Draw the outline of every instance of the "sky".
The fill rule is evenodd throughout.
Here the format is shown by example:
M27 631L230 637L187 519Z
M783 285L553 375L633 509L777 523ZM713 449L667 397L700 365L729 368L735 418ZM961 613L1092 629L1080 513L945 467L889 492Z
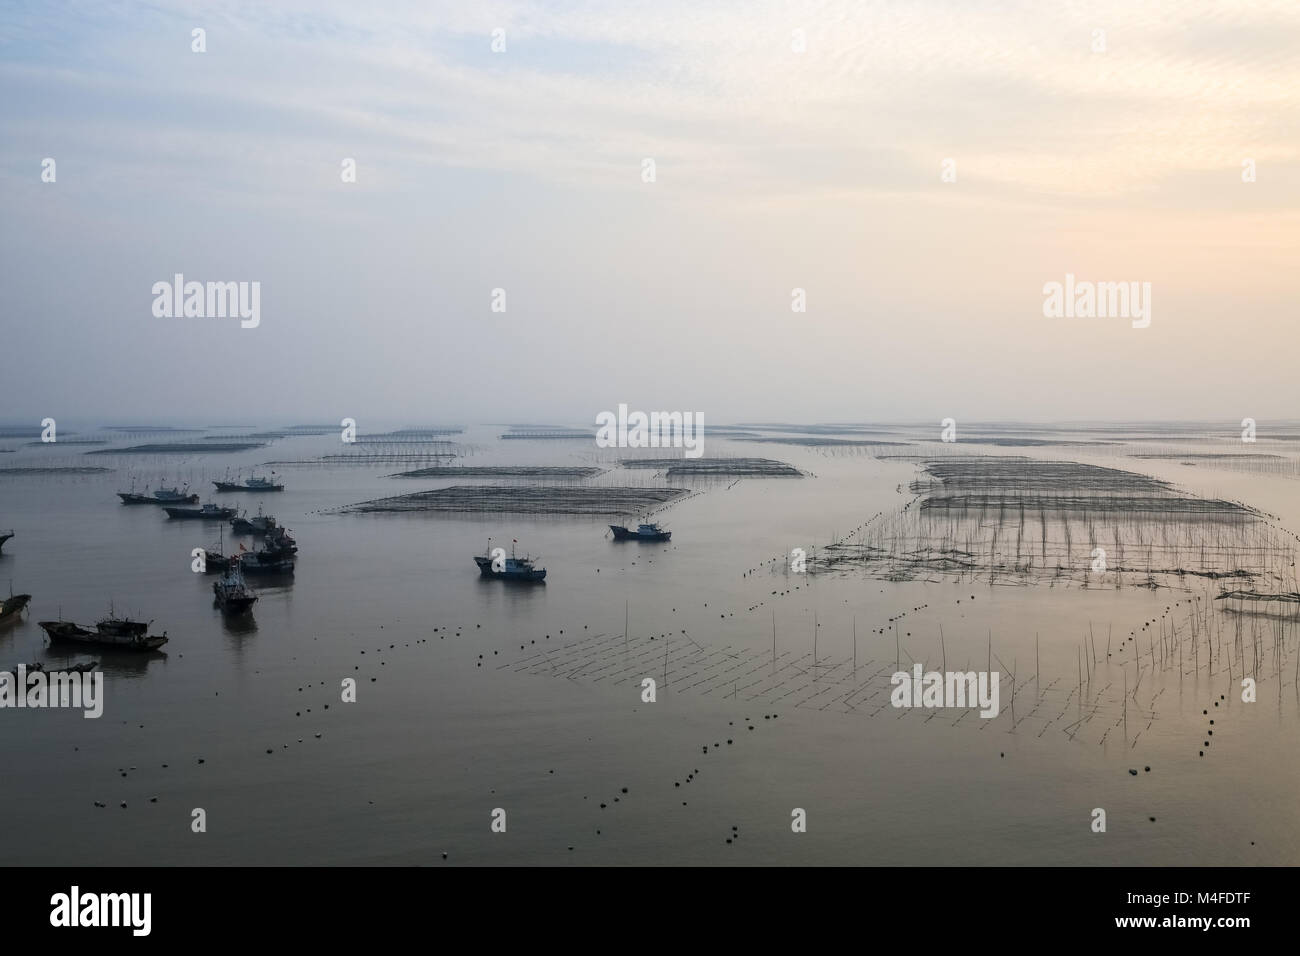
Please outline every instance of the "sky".
M415 423L586 422L616 407L699 412L707 421L1300 419L1297 316L1300 265L1300 2L912 0L908 2L478 2L4 2L0 14L0 420L331 422L346 416ZM259 282L261 320L154 315L154 285L180 272L188 281ZM1150 325L1138 328L1126 317L1046 317L1044 284L1074 281L1150 283Z

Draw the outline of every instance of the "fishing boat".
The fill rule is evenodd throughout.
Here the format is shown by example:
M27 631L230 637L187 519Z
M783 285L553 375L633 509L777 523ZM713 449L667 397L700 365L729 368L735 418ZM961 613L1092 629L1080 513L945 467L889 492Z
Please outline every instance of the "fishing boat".
M14 531L11 529L6 531L0 531L0 550L2 550L4 543L14 536Z
M296 541L287 529L279 527L269 530L265 538L265 546L270 550L282 552L292 555L298 552Z
M247 574L258 575L292 575L296 567L291 553L265 549L241 552L239 559L242 570Z
M44 630L51 643L75 643L100 646L133 651L149 651L156 650L168 641L167 635L150 635L129 631L123 632L115 629L105 630L84 628L72 622L58 621L39 622L39 626Z
M132 505L145 504L177 505L182 504L199 504L199 494L190 494L187 487L183 490L174 487L170 488L161 487L152 494L138 494L133 492L116 492L124 504Z
M247 586L241 568L240 558L232 558L229 562L227 571L213 586L216 604L227 614L236 615L247 612L258 599L257 593Z
M20 594L12 595L0 604L0 624L6 624L18 619L31 600L31 594Z
M482 576L504 580L537 583L544 582L547 573L545 568L536 568L532 557L517 558L513 550L510 557L498 556L494 558L489 544L488 552L483 556L475 556L475 561Z
M197 509L168 507L164 509L170 518L181 520L215 520L224 521L233 517L237 514L236 509L217 505L209 502Z
M635 531L620 525L609 525L615 540L658 541L669 541L673 532L662 529L657 523L640 523Z
M257 515L251 518L241 515L231 519L232 531L237 534L266 535L278 527L276 520L273 516L264 515L260 507Z
M224 552L224 534L219 533L219 540L216 548L203 548L203 564L202 569L203 573L210 574L223 573L229 561Z
M284 485L276 482L273 478L261 478L254 476L242 482L236 481L214 481L217 492L240 492L244 491L263 492L279 492L284 490Z

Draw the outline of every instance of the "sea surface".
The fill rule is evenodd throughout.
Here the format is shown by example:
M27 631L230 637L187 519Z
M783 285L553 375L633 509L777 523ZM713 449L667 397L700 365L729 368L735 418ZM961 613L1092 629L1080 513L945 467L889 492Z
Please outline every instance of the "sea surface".
M145 442L197 439L191 434L108 433L93 425L73 430L108 447L0 439L0 468L109 467L93 475L0 473L0 526L17 532L0 553L0 588L34 595L22 621L0 628L0 667L99 660L106 679L104 715L96 721L73 710L0 710L0 819L6 820L5 863L13 865L537 865L887 864L1290 865L1300 863L1300 715L1295 617L1245 617L1245 662L1258 681L1257 701L1243 703L1235 616L1214 600L1223 584L1199 576L1157 587L1082 585L1077 574L1028 584L966 573L888 580L857 570L792 573L791 549L816 550L872 521L893 520L915 496L919 456L966 453L1091 462L1165 478L1187 493L1243 501L1281 529L1300 529L1295 435L1244 446L1230 435L1143 427L1033 437L1113 441L1105 445L941 444L938 429L879 426L890 447L763 444L706 436L706 455L770 457L802 469L804 478L678 478L617 466L620 456L672 453L596 448L591 440L500 440L507 425L474 425L450 437L461 463L605 467L590 484L680 486L691 493L653 516L674 532L666 545L611 541L608 516L357 514L339 510L358 501L486 480L388 478L420 462L337 463L319 458L362 451L417 452L399 443L346 447L336 433L276 438L249 452L205 454L85 454ZM292 580L263 585L251 616L232 622L212 605L212 577L191 572L191 549L217 543L219 526L169 520L158 506L121 506L114 492L180 481L209 499L271 514L293 531L301 550ZM999 715L891 706L889 675L918 661L928 669L996 670L1003 680ZM91 625L112 607L169 636L159 655L51 651L36 622L61 618ZM547 583L529 588L480 578L473 560L490 542L537 556ZM257 472L285 482L280 494L210 494L214 477ZM1224 658L1193 661L1190 608L1218 625ZM1244 450L1277 459L1178 457ZM356 680L356 702L343 702L343 679ZM194 810L204 810L206 832L193 832Z

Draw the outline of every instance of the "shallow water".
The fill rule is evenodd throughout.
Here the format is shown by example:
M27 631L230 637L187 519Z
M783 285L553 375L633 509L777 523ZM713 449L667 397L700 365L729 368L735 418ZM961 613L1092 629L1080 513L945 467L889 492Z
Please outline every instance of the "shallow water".
M0 585L35 596L25 620L0 630L0 667L100 658L108 685L104 717L90 721L73 711L0 710L0 746L12 771L0 789L9 864L491 864L495 863L1294 864L1300 861L1297 656L1294 622L1283 639L1280 676L1266 653L1255 704L1241 703L1239 675L1155 658L1146 640L1119 646L1130 630L1218 593L1200 579L1178 589L990 585L987 580L879 581L860 574L800 575L787 572L789 549L821 545L908 501L916 464L855 449L823 449L711 439L707 454L769 456L813 473L805 479L673 481L696 492L656 516L675 532L668 546L612 542L601 519L569 517L336 514L333 509L362 500L455 483L383 477L416 464L275 466L288 488L282 494L218 496L254 511L259 503L294 531L302 550L292 583L264 587L250 620L232 626L211 605L211 578L189 572L189 549L214 543L217 527L168 521L160 508L119 506L114 491L187 477L203 495L226 469L340 452L337 436L292 437L238 456L82 456L84 448L32 447L10 440L0 466L98 464L116 471L94 476L0 476L0 525L18 531L0 555ZM1192 491L1240 499L1300 528L1293 472L1126 458L1129 447L968 449L1092 461L1167 478ZM1004 679L998 717L889 707L889 673L914 661L982 670L990 656ZM148 659L50 654L36 621L58 617L93 624L111 603L169 633L165 653ZM597 484L663 483L652 473L614 469L618 454L575 441L497 441L502 427L475 426L459 437L468 462L610 466ZM472 560L488 540L540 554L546 585L515 588L479 578ZM1076 673L1089 625L1099 661ZM357 703L339 700L344 677L358 680ZM657 702L641 702L642 678L659 681ZM192 809L207 811L207 833L190 832ZM807 811L807 833L791 832L793 809ZM507 833L491 832L493 809L506 810ZM1090 830L1096 807L1106 809L1107 833ZM878 454L951 452L932 444ZM1121 687L1143 674L1127 704Z

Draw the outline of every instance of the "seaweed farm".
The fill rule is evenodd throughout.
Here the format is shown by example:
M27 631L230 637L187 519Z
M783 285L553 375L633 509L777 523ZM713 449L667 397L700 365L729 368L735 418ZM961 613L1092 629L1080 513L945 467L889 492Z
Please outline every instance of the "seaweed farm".
M83 466L51 466L47 467L33 466L9 468L0 467L0 475L11 476L44 475L86 475L111 473L112 469L99 467Z
M1277 529L1262 515L1238 502L1181 493L1164 480L1115 468L1069 461L1035 460L1011 456L955 455L921 462L923 476L908 484L914 497L901 513L856 529L853 535L827 544L815 557L814 568L825 572L856 567L890 580L904 580L935 573L986 579L991 584L1074 582L1084 586L1186 587L1187 577L1228 578L1280 585L1294 579L1295 537Z
M671 488L592 486L585 487L536 485L528 487L456 485L445 488L361 502L345 507L345 511L358 514L416 512L490 513L542 515L631 515L643 514L689 492L685 489Z
M250 425L266 444L216 453L223 431L187 425L192 453L86 458L81 447L20 447L5 458L0 585L31 598L30 610L0 624L0 657L53 669L86 663L89 655L45 640L39 621L97 622L113 607L168 633L161 651L104 661L107 720L0 721L0 742L22 763L29 794L0 790L0 812L13 817L33 798L59 817L58 837L17 828L6 841L14 860L156 864L337 863L682 865L914 863L918 842L953 864L1274 865L1300 862L1290 809L1300 773L1290 756L1300 721L1300 589L1295 570L1300 514L1290 469L1300 458L1300 440L1272 438L1258 447L1279 468L1241 470L1241 449L1211 427L1168 429L1180 455L1171 453L1154 425L1024 430L1040 443L1006 447L1014 428L968 429L971 442L935 442L936 429L913 426L750 425L709 435L707 459L599 447L593 438L503 440L501 425L464 425L449 452L441 429L398 421L368 426L383 444L344 445L337 429ZM160 508L122 505L119 493L166 488L194 491L250 521L272 515L298 544L294 574L253 579L259 600L239 619L213 608L212 579L191 569L192 549L232 551L232 526L170 520ZM158 821L203 805L224 824L222 839L179 844ZM479 564L495 552L546 574L543 581L497 580ZM216 479L273 473L283 492L215 493ZM923 690L929 673L977 679L950 703ZM486 812L505 807L520 838L487 842ZM1104 807L1119 840L1102 841L1089 828L1091 808ZM751 437L786 439L780 460L753 457ZM790 808L809 811L808 841L789 840ZM516 429L544 435L583 431L561 422ZM358 704L340 702L339 681L356 679ZM918 705L899 706L899 690L916 683Z
M910 443L875 439L838 438L824 435L812 435L808 436L762 436L746 437L738 439L749 442L781 444L815 448L820 447L851 447L862 448L885 447L901 447Z
M192 443L175 442L153 443L102 449L85 453L89 455L171 455L229 453L241 452L264 446L261 442L224 441L216 438L215 440Z
M587 466L531 466L485 465L481 466L434 466L402 472L389 476L396 478L491 478L516 479L580 480L594 477L602 473L604 469Z
M749 477L767 478L804 477L800 471L786 463L769 459L736 457L730 458L625 458L618 463L624 468L661 471L669 477L684 476Z

